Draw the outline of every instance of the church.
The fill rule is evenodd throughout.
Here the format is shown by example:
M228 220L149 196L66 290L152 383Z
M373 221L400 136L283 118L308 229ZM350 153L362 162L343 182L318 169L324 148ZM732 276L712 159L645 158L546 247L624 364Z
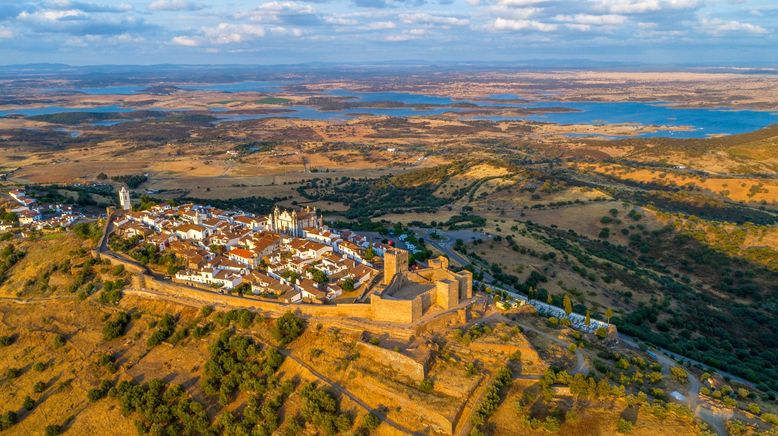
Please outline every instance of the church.
M309 228L320 229L323 225L323 221L322 217L318 215L316 208L305 207L304 209L291 211L281 210L277 205L267 217L267 230L277 233L282 233L297 237L304 237L304 229Z

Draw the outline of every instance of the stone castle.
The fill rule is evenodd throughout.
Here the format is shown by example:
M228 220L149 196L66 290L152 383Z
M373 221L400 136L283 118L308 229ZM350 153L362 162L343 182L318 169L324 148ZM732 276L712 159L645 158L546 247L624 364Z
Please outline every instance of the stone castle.
M411 323L420 319L434 307L444 311L454 309L471 299L473 295L472 286L472 273L466 270L455 272L449 269L448 259L442 256L429 261L427 268L410 271L408 265L409 256L407 251L394 248L384 252L384 266L383 289L371 295L371 304L375 318L395 322Z

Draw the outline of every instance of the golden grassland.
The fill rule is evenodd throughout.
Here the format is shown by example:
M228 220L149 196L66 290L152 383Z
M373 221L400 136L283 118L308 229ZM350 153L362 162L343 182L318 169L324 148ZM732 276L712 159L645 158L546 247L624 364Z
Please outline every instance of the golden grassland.
M585 171L592 171L602 174L613 176L622 179L646 183L653 183L672 186L683 187L693 186L725 197L735 201L741 201L751 203L778 203L778 180L766 178L737 178L705 177L669 170L656 170L630 167L625 165L613 164L580 164L579 167Z

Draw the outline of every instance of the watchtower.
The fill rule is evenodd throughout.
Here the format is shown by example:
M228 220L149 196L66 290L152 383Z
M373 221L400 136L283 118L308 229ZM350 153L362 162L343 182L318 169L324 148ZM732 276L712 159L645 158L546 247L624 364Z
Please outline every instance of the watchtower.
M395 275L407 273L408 271L409 256L408 251L396 248L388 249L384 252L384 276L383 281L384 285L390 284Z

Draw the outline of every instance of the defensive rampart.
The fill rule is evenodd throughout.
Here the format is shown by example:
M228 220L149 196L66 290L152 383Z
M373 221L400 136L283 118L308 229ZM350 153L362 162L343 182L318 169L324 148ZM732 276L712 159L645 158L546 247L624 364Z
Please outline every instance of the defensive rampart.
M357 341L357 347L361 354L367 357L380 365L390 367L391 371L395 371L408 377L417 382L420 382L425 379L428 370L427 366L430 361L430 357L428 354L421 362L409 356L362 341Z

